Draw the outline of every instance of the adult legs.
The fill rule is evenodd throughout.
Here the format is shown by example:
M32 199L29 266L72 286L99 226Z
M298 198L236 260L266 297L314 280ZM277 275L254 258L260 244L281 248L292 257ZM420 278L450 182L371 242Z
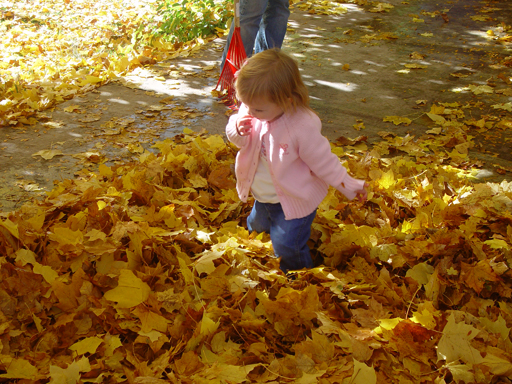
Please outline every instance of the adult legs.
M289 0L269 0L267 7L260 22L258 34L257 33L255 44L255 53L257 53L273 47L281 48L286 32L288 19L290 14L289 7Z
M253 56L252 55L254 48L256 37L258 34L263 15L265 12L269 0L240 0L240 33L247 57ZM221 63L221 72L223 67L231 41L232 36L234 32L234 23L232 23L228 36L224 50Z

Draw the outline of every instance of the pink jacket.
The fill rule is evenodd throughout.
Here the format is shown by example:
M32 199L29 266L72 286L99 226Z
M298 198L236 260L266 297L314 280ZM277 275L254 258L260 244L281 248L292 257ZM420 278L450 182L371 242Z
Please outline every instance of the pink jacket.
M238 116L247 115L247 108L243 104L237 114L231 116L226 127L227 138L240 149L236 157L235 171L237 179L237 191L242 202L247 200L259 160L262 138L267 132L265 146L267 150L267 156L272 179L274 185L287 220L304 217L312 213L319 205L327 194L329 184L334 187L349 199L353 199L356 195L355 191L362 190L364 186L364 181L355 179L348 175L346 168L342 166L338 157L332 153L328 139L321 134L321 122L318 116L310 110L300 109L293 113L286 113L273 122L263 122L257 119L252 119L253 128L249 136L239 136L236 130L236 123Z

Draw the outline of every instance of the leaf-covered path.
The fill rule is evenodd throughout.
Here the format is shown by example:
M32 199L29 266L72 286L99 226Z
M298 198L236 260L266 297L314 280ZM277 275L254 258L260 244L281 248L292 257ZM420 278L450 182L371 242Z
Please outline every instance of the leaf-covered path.
M318 267L286 277L279 270L267 236L246 233L243 220L251 207L238 201L231 172L235 151L219 134L225 124L224 107L213 102L209 94L218 70L211 65L223 43L217 40L181 57L123 75L121 85L112 83L46 111L45 132L22 126L15 128L1 141L17 155L20 140L42 140L56 132L83 135L82 171L59 182L43 201L28 203L0 218L0 382L209 383L478 383L509 383L512 374L511 305L512 184L473 181L485 169L496 172L501 152L485 153L497 136L505 145L511 122L509 106L511 92L507 48L511 27L499 19L508 3L455 2L451 8L428 1L373 3L363 1L322 8L321 3L296 3L285 46L300 62L312 96L336 152L354 176L367 179L372 186L368 203L348 202L332 191L321 205L311 239ZM69 154L63 146L42 148L36 159L64 168L57 158ZM428 51L424 38L435 42Z

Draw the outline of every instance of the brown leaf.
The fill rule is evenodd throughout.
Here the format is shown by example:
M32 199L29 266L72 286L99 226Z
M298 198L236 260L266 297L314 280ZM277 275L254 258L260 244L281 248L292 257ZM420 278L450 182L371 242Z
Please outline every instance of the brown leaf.
M234 173L229 164L224 164L217 167L212 170L208 177L208 183L222 190L230 189L235 188L236 184L233 178L233 173Z
M196 353L192 351L188 351L183 354L181 358L176 360L175 363L177 372L181 375L187 376L191 375L204 366L199 359Z
M490 265L488 260L482 260L474 265L461 262L461 273L460 280L466 283L468 286L476 291L479 295L485 287L486 283L498 281L499 277L494 271Z

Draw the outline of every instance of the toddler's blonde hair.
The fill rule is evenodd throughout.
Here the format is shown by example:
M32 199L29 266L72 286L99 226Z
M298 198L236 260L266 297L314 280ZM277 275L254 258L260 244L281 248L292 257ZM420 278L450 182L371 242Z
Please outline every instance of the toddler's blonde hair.
M303 82L296 62L294 59L277 48L274 48L260 52L249 58L239 71L235 83L235 87L238 99L246 103L250 103L253 99L263 97L276 104L285 111L294 110L297 108L309 108L309 98L307 88Z

